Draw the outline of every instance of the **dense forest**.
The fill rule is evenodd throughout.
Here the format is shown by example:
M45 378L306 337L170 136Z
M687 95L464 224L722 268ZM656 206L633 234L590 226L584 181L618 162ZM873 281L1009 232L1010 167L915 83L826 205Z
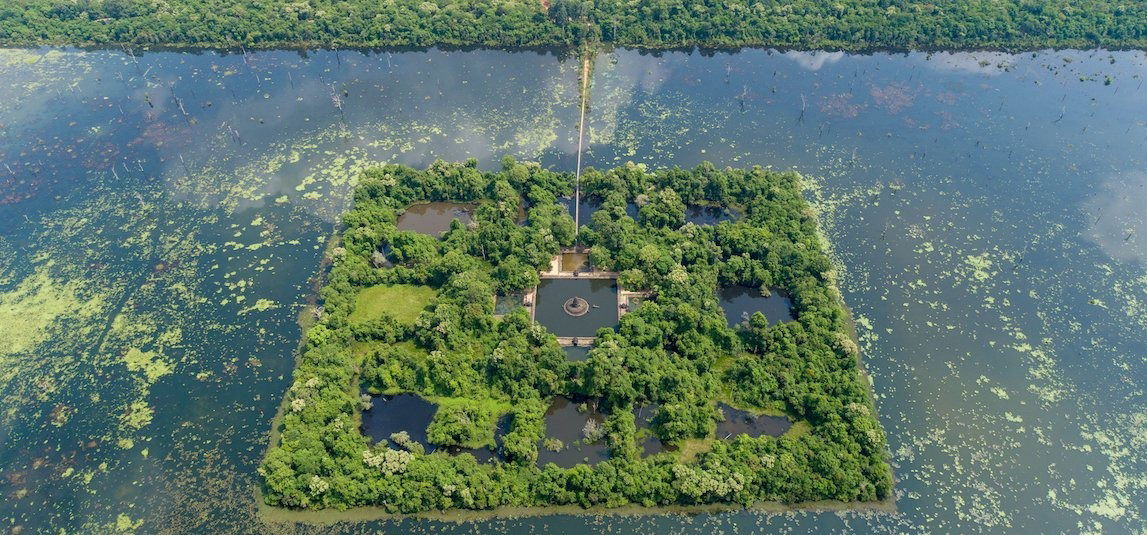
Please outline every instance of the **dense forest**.
M424 171L391 164L364 173L337 246L332 247L320 319L306 331L276 439L260 467L268 504L312 508L379 505L392 512L568 504L586 506L794 503L814 500L873 501L890 497L892 482L886 443L859 367L859 356L814 216L801 195L800 175L761 169L718 169L711 165L651 172L633 164L606 171L586 170L582 190L602 204L576 237L572 218L557 199L572 192L573 176L506 158L499 172L483 172L471 161L461 164L435 163ZM623 287L649 292L649 298L621 318L617 329L602 328L587 360L568 360L555 337L521 309L495 316L493 295L532 287L554 254L577 239L590 246L594 265L619 273ZM479 462L470 453L429 452L400 431L376 443L361 432L358 418L371 401L364 393L413 393L438 404L426 436L438 447L491 445L496 420L509 418L499 445L502 462ZM543 413L556 395L594 401L605 418L600 434L608 445L608 460L565 468L537 461L546 431ZM720 309L716 291L726 284L783 290L791 296L796 320L771 324L759 313L731 327ZM800 423L800 431L778 436L715 437L719 400L740 407L783 414ZM472 222L455 221L440 238L397 229L397 217L412 203L423 201L477 201ZM432 288L433 296L412 320L387 313L351 320L363 288ZM687 205L719 204L735 208L740 217L712 225L686 223ZM650 433L679 449L644 456L638 440ZM650 429L637 429L634 408L658 406Z
M112 44L275 47L290 46L447 46L566 47L591 43L654 48L755 46L857 50L925 48L965 49L980 48L1026 49L1076 47L1147 48L1147 3L1122 0L956 0L937 2L914 0L556 0L394 0L383 2L368 0L11 0L0 3L0 44L18 46L40 44Z

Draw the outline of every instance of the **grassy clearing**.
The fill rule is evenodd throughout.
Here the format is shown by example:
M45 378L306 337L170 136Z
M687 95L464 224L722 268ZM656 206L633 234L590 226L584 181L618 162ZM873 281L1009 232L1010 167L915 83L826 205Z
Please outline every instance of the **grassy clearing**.
M793 423L793 425L781 436L795 439L809 433L812 431L812 426L807 420L800 420Z
M357 297L355 307L349 317L349 321L353 324L365 322L378 317L383 313L387 313L403 324L413 324L421 311L425 309L437 294L434 289L426 286L404 285L377 285L361 290Z
M708 452L712 449L713 439L707 438L696 438L681 441L677 445L678 449L676 452L677 457L681 462L688 463L694 461L700 454Z

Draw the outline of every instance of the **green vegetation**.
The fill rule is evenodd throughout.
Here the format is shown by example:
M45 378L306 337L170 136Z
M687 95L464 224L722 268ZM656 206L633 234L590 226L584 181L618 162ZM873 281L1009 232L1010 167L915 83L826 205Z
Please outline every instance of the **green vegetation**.
M477 448L485 446L494 446L494 430L498 416L509 408L496 403L480 403L464 399L441 398L437 400L439 408L427 429L429 443L445 446L458 446L468 448Z
M800 194L801 180L797 173L701 167L647 172L637 165L583 173L583 190L604 203L581 233L596 267L628 273L652 297L623 317L617 330L601 329L587 361L567 361L555 338L520 309L496 319L491 297L497 290L520 287L520 266L543 269L560 248L574 243L573 222L556 198L572 191L572 177L506 158L501 172L479 172L474 161L458 164L436 163L424 171L394 165L368 170L358 187L322 294L326 313L306 334L302 354L286 397L279 442L272 446L260 468L267 502L277 506L313 508L377 505L402 514L444 509L568 504L598 506L779 502L793 503L813 500L870 501L890 497L892 481L884 437L858 367L858 354L813 215ZM402 433L374 444L356 426L362 387L373 392L410 392L441 403L428 429L429 441L443 445L490 445L497 417L509 413L509 430L500 442L505 462L479 464L471 454L429 453ZM606 422L591 432L604 434L611 458L594 466L536 466L539 447L562 447L545 433L544 409L556 395L595 400ZM717 287L730 284L782 288L792 296L797 320L769 326L759 318L730 329L717 301ZM367 325L348 321L361 289L383 284L426 285L438 292L410 326L384 313ZM750 410L784 411L800 428L783 436L715 438L716 400L726 396ZM456 224L438 240L395 228L396 212L416 201L477 201L473 225ZM643 457L633 410L651 404L659 405L651 432L681 451ZM683 222L687 204L716 203L737 208L741 219L705 227ZM365 343L371 348L361 361L347 348ZM380 267L371 258L389 250L390 267ZM637 220L625 213L629 202L641 205ZM520 203L528 207L526 224L517 225Z
M915 0L680 1L660 0L552 0L511 0L503 3L490 0L396 0L388 2L361 0L288 2L283 0L254 0L238 3L227 0L18 0L0 5L0 45L132 43L150 45L279 47L284 46L572 46L589 43L656 48L757 46L859 50L877 48L982 48L1033 49L1051 47L1079 47L1140 48L1147 45L1147 3L1113 0L1030 0L1014 1L960 0L940 3Z
M414 323L421 311L427 307L435 295L434 289L429 287L408 285L378 285L361 290L356 299L354 308L347 320L352 324L362 324L387 314L400 323L409 325Z

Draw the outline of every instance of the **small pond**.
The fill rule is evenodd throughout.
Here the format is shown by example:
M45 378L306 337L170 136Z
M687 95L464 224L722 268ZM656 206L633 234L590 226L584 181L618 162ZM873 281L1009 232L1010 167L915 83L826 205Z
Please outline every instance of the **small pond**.
M734 221L739 215L731 209L722 207L703 205L689 205L686 209L686 221L699 225L714 225L724 221Z
M362 432L376 442L383 440L389 441L391 434L403 431L407 432L413 442L417 442L430 449L426 430L437 409L436 405L414 394L400 394L392 396L372 396L372 409L362 410Z
M586 361L589 357L589 353L593 346L585 345L579 346L565 346L563 349L569 361Z
M608 458L608 447L605 436L603 415L597 412L596 403L592 400L575 400L562 396L555 398L545 415L546 440L539 444L538 466L553 462L564 469L582 463L594 465ZM550 439L556 439L561 442L561 448L558 452L546 447L546 443ZM586 434L597 435L596 440L586 444Z
M457 219L464 224L471 222L476 204L470 203L438 202L412 204L405 212L398 217L396 225L399 230L408 230L434 236L438 236L450 229L453 220Z
M734 408L724 403L718 403L718 409L724 414L725 420L718 423L716 435L718 439L728 439L741 434L746 434L753 437L768 436L780 436L792 426L792 422L783 416L755 415L747 411Z
M646 296L638 295L629 295L625 300L625 306L626 312L632 312L636 311L639 307L647 298Z
M389 439L392 434L403 431L407 432L411 440L422 445L428 454L440 448L428 442L427 429L437 409L437 405L426 400L416 394L399 394L391 396L372 396L372 408L362 411L362 432L374 442L386 440L396 447ZM487 462L500 459L499 453L489 448L470 449L455 447L443 448L450 454L470 453L480 462ZM496 443L500 445L502 436L509 430L510 416L506 414L499 418L495 436Z
M677 448L665 444L657 437L653 430L652 423L659 409L659 405L654 403L640 407L634 409L636 427L638 431L639 443L645 456L652 455L668 451L673 451Z
M558 279L542 279L537 289L535 312L535 320L559 337L593 337L599 328L616 326L618 322L617 284L613 279L562 278ZM579 297L588 303L588 309L581 315L575 316L567 313L564 305L569 299Z
M520 293L512 293L505 295L497 294L495 301L495 315L503 315L511 313L516 309L523 306L524 295Z
M761 295L759 289L745 286L722 287L719 291L720 304L731 327L749 319L754 312L761 311L771 326L781 322L792 321L796 319L793 313L791 300L786 292L776 289L772 290L772 294L767 297Z
M563 253L561 256L561 271L566 272L585 272L591 270L591 266L588 253Z

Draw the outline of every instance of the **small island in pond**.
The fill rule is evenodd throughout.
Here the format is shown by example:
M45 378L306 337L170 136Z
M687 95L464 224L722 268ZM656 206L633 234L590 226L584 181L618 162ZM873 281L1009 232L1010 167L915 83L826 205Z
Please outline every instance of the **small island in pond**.
M565 505L586 507L790 504L822 500L873 502L890 499L893 482L884 434L877 420L848 317L812 211L801 195L800 175L763 169L718 169L711 165L651 172L633 164L607 171L587 170L580 178L580 229L572 218L575 176L507 158L500 172L481 172L474 163L435 163L423 171L393 164L368 170L362 177L338 244L329 250L331 264L314 324L307 328L275 438L261 466L264 499L272 506L317 509L375 505L393 513Z

